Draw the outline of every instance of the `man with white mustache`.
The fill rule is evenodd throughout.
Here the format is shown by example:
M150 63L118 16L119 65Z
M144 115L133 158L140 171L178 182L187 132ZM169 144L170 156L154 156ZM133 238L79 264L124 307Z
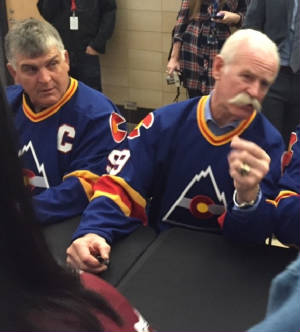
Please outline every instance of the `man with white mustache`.
M268 173L259 188L255 188L255 200L262 192L267 196L272 195L280 175L280 158L284 148L283 140L278 132L259 111L260 105L270 86L274 81L278 72L279 58L276 46L266 35L254 30L242 30L235 33L227 39L220 53L215 57L212 74L215 80L214 91L209 95L166 106L149 114L129 135L121 149L111 152L107 169L108 174L101 177L94 186L94 195L83 215L79 226L73 237L73 242L67 251L67 262L76 268L98 273L106 269L106 265L99 262L95 256L100 256L104 259L109 259L110 245L117 239L132 232L141 225L150 225L160 232L174 225L198 230L220 232L219 219L233 201L234 184L229 172L227 157L231 150L231 140L237 140L234 149L243 155L243 149L254 153L254 157L240 162L238 171L245 176L251 175L252 181ZM266 165L264 153L268 154L271 159L270 168ZM257 153L256 144L267 152ZM246 197L242 203L253 204ZM257 172L251 171L252 166Z
M255 98L251 98L247 93L241 93L229 100L230 103L234 105L241 106L249 105L253 107L256 111L260 111L261 109L261 105L259 101Z

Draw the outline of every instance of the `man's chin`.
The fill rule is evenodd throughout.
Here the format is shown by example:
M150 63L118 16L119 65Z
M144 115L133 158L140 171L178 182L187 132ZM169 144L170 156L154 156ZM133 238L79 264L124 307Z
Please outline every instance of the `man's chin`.
M36 106L35 109L41 111L49 108L55 105L59 100L60 99L54 98L42 98L44 99L40 99L38 103L35 104L39 106Z
M247 113L249 116L254 112L254 107L251 105L243 105L238 107L243 110L243 112Z
M40 98L40 102L46 105L53 105L58 102L61 98L62 96L56 93L52 93L50 94L41 94L39 100Z
M239 106L235 105L235 109L233 113L231 113L236 115L236 120L239 121L246 120L253 114L254 110L253 106Z

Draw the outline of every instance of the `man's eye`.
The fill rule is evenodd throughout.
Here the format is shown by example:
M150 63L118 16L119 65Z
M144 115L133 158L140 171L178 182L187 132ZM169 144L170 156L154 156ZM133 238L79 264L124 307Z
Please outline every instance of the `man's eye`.
M27 67L23 69L23 71L24 73L29 75L33 75L37 73L37 69L34 67Z
M53 68L57 66L58 62L59 61L51 61L48 66L49 68Z
M37 69L37 68L29 66L25 66L24 68L23 66L23 72L31 74L29 73L36 73Z
M252 78L252 76L248 74L243 74L243 78L246 80L250 81Z
M266 89L269 88L270 84L270 83L266 81L262 81L261 84L262 87Z

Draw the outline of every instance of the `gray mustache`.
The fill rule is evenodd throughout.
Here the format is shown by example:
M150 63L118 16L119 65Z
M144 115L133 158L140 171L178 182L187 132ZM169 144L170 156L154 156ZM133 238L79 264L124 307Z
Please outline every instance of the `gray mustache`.
M229 100L229 103L239 106L250 105L252 105L253 108L259 112L260 111L262 107L259 101L255 98L250 97L248 94L243 92L244 93L240 93L234 97Z

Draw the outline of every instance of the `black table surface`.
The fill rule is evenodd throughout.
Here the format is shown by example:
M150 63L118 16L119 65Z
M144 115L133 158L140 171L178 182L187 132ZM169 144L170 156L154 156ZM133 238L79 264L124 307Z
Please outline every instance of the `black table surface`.
M121 281L118 288L157 330L162 332L191 331L214 331L231 332L244 331L264 317L270 284L273 277L284 269L298 255L295 250L276 247L261 246L257 247L241 246L228 241L222 235L193 231L181 228L173 228L162 233L149 247Z
M142 226L133 233L115 243L112 247L110 258L111 262L107 271L103 272L100 276L113 285L117 286L121 280L127 273L156 237L154 230L149 227L144 227ZM66 250L70 244L72 235L76 229L80 221L80 216L57 223L47 225L43 227L43 232L49 247L54 257L61 265L65 265L66 259Z

